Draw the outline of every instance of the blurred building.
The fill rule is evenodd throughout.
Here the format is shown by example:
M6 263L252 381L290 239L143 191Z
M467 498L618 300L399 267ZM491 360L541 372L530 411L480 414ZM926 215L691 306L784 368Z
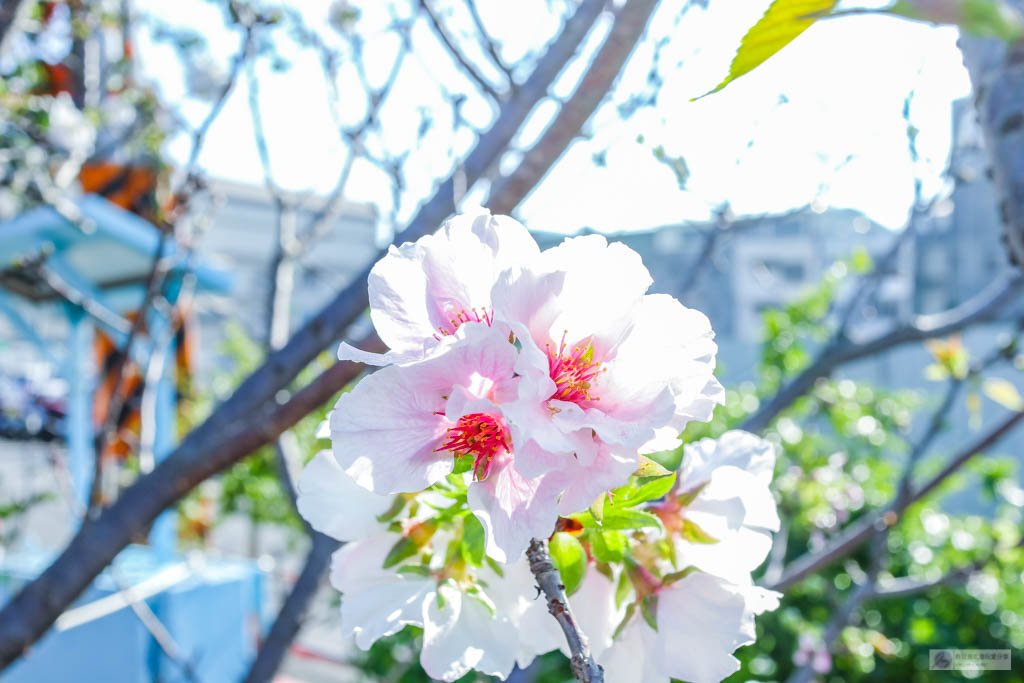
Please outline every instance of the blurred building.
M1003 245L996 190L990 178L988 154L984 147L983 135L972 103L966 98L953 103L951 154L949 168L953 189L947 208L921 223L918 238L915 306L921 313L931 313L947 309L964 301L1011 268Z
M752 348L760 339L763 310L782 307L817 287L826 271L837 262L849 260L859 253L880 262L893 246L896 235L853 210L804 207L787 213L662 227L651 231L622 233L608 236L612 240L621 241L640 253L654 280L652 291L669 294L708 314L720 342ZM900 247L879 280L877 300L863 307L854 318L854 334L870 335L912 315L915 282L914 242L907 240ZM563 236L546 233L536 235L543 248L560 242Z
M218 181L210 184L214 200L209 212L209 227L201 236L197 248L211 263L233 274L234 284L231 296L205 300L200 317L203 355L207 360L217 353L223 334L223 322L228 319L239 322L250 337L262 341L266 336L272 260L277 240L277 213L273 197L261 186ZM320 309L370 263L378 252L376 234L378 219L376 210L369 204L342 202L321 221L321 214L329 209L326 197L285 195L286 201L297 207L292 217L297 238L303 243L294 272L291 325L293 330ZM315 222L321 222L314 238L308 239L310 230Z

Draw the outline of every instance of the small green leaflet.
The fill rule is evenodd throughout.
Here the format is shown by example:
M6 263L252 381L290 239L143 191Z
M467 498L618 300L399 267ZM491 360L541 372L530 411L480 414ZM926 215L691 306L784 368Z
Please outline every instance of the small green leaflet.
M480 586L475 585L466 590L465 595L469 598L474 600L485 607L490 613L492 617L496 615L497 611L496 605L490 597L484 592Z
M617 563L622 561L626 546L626 537L619 531L595 529L590 532L589 537L593 554L599 562Z
M416 555L418 551L418 547L410 538L402 537L391 549L385 559L383 564L383 568L389 568L404 560Z
M685 508L692 503L709 482L704 482L681 494L677 497L677 501L680 506Z
M706 95L719 91L734 80L751 71L785 47L815 22L818 18L828 15L834 8L839 0L774 0L760 20L746 33L732 62L728 74L720 84Z
M480 521L472 513L463 518L463 531L461 545L461 552L464 559L473 566L480 566L484 563L485 545L485 531Z
M584 576L587 565L587 558L585 550L577 538L565 532L556 532L549 542L549 550L554 566L558 570L567 594L571 595L577 590Z
M640 608L642 616L648 624L654 631L658 631L657 622L658 595L649 595L640 600Z
M387 522L393 520L402 510L405 506L406 500L404 496L399 495L395 497L394 501L387 511L377 516L377 520L381 522Z
M421 565L405 565L395 570L401 574L410 574L422 577L429 577L431 574L429 567Z
M628 577L627 572L621 572L615 590L615 601L616 607L621 607L622 604L632 591L633 587L631 582Z
M667 494L675 484L676 476L673 472L670 476L662 476L648 481L638 487L627 489L622 496L616 496L614 507L633 507L641 503L660 498Z
M662 579L663 585L668 586L685 578L691 574L699 570L693 566L689 566L681 570L665 575Z
M639 458L639 465L636 471L634 471L633 475L641 478L666 476L672 473L659 463L646 456L642 455Z
M713 544L719 542L717 539L708 534L695 523L688 519L684 519L681 534L682 538L693 543L704 544Z
M605 511L602 527L606 530L623 530L650 527L662 528L662 524L659 518L651 513L629 508L623 509L613 508Z

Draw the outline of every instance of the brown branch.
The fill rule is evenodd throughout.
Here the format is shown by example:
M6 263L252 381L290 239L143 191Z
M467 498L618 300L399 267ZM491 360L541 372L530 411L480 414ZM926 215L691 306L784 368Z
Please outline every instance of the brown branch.
M276 617L265 639L261 642L257 655L244 679L245 683L260 683L273 680L290 644L296 636L303 622L309 604L319 587L321 578L329 565L333 553L339 546L339 542L323 534L315 533L312 537L312 544L301 572Z
M610 89L639 40L657 3L657 0L629 0L617 11L612 28L576 89L560 110L540 139L524 156L518 167L507 176L495 182L486 204L494 213L509 214L540 181L573 141Z
M526 553L531 571L536 579L538 588L546 598L549 611L558 623L564 633L571 654L570 663L575 678L583 683L604 683L603 668L596 663L590 652L588 640L575 621L558 572L554 567L547 549L543 541L533 538L530 543Z
M839 367L850 362L875 355L901 345L949 335L975 325L995 320L1007 305L1016 300L1024 284L1024 276L1017 275L994 283L976 296L957 307L941 313L918 316L910 322L865 342L854 343L842 335L834 336L824 347L812 363L742 423L741 429L757 433L766 428L778 415L811 389L817 380L828 376Z
M272 440L330 397L362 369L350 363L338 363L283 405L276 405L274 398L322 349L334 344L348 326L364 312L368 302L366 283L369 266L294 335L283 348L269 355L264 364L247 378L221 405L148 475L141 477L95 520L84 525L61 554L36 579L26 584L0 613L0 666L7 666L32 644L132 538L161 512L200 482ZM479 140L462 165L468 184L476 182L498 159L595 23L604 5L603 0L584 0L538 61L531 76L504 105L493 125ZM452 198L454 179L449 176L397 239L413 240L435 229L454 209Z
M930 493L974 456L988 449L998 442L1024 418L1024 412L1013 412L995 427L952 457L944 468L901 500L896 500L885 510L867 514L835 536L823 550L807 553L789 563L778 580L769 587L774 590L784 590L811 574L848 555L879 531L894 526L908 507Z
M419 0L419 5L426 15L433 29L451 56L466 74L485 92L492 98L494 102L500 103L503 98L494 87L479 71L475 66L462 52L439 17L431 6L429 0Z
M505 73L510 85L514 89L516 86L514 76L512 69L504 60L499 53L497 44L491 37L483 23L482 19L479 14L476 4L476 0L466 0L466 4L474 24L488 54L495 65Z

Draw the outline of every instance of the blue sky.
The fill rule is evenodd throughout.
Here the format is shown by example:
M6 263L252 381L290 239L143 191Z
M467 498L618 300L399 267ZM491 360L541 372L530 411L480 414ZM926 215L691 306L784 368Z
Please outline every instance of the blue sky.
M727 200L737 213L775 212L810 203L857 208L889 228L901 226L909 210L915 173L924 180L925 195L944 191L941 175L949 151L951 102L969 93L969 82L956 46L957 31L875 15L821 21L749 76L708 97L691 102L721 80L743 33L767 7L768 0L733 3L712 2L707 10L693 8L676 24L681 1L665 0L652 20L647 37L630 60L619 84L588 126L589 137L577 141L520 209L519 216L532 227L569 232L585 227L608 231L645 228L706 217L712 208ZM329 116L323 74L312 52L281 44L291 68L280 75L260 66L261 97L276 182L291 189L324 192L332 188L346 151ZM470 132L453 135L443 126L446 108L434 92L438 84L456 90L469 84L448 62L422 21L412 33L418 54L407 62L395 90L394 105L382 112L394 150L413 144L419 108L433 109L440 122L405 167L409 184L397 216L401 222L431 193L432 183L472 146ZM211 176L261 184L244 81L232 96L212 131L199 162ZM547 15L545 0L524 0L518 3L479 3L486 23L500 29L509 61L541 46L542 39L556 30L556 19ZM173 23L201 27L208 39L212 63L224 63L237 47L238 36L223 30L219 9L198 0L165 3L149 0L141 4ZM199 121L209 105L188 99L174 53L141 37L145 72L191 121ZM371 79L384 79L396 42L378 31L387 25L384 3L369 4L359 26L370 36L366 51ZM657 104L623 120L616 106L643 88L656 40L670 38L660 57L665 81ZM378 168L358 165L347 191L349 199L391 206L389 185ZM684 157L692 175L681 192L671 171L653 157L653 147ZM537 109L518 142L524 146L540 134L556 107L548 101ZM915 167L909 158L902 102L914 90L911 113L921 160ZM326 27L329 0L303 0L302 11L309 25ZM463 113L477 126L485 127L491 112L482 100L470 99ZM583 64L572 67L555 85L556 96L570 93ZM357 93L353 73L342 68L342 96ZM185 158L188 143L182 137L168 144L172 157ZM584 53L596 48L608 27L605 21L586 44ZM345 99L353 119L359 116L361 103ZM594 154L605 154L606 165L594 164ZM485 197L482 187L468 199Z

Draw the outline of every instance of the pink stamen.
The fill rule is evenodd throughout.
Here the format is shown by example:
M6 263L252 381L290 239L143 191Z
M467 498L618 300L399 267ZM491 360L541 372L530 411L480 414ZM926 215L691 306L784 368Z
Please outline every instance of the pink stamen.
M582 406L587 403L600 400L601 398L592 396L590 392L594 379L604 370L599 363L593 360L594 351L592 343L573 347L570 353L566 353L565 331L556 354L550 344L546 344L550 376L556 385L556 390L551 399L575 403Z
M448 324L437 327L438 332L433 335L435 339L439 340L444 336L448 336L454 334L461 325L468 322L482 322L491 327L493 320L493 311L483 308L478 309L474 306L469 313L464 308L453 318L449 319Z
M489 474L494 456L500 452L510 450L506 428L500 418L487 414L475 413L463 416L447 431L445 443L434 452L447 450L457 457L472 456L474 477L477 480L485 480Z

